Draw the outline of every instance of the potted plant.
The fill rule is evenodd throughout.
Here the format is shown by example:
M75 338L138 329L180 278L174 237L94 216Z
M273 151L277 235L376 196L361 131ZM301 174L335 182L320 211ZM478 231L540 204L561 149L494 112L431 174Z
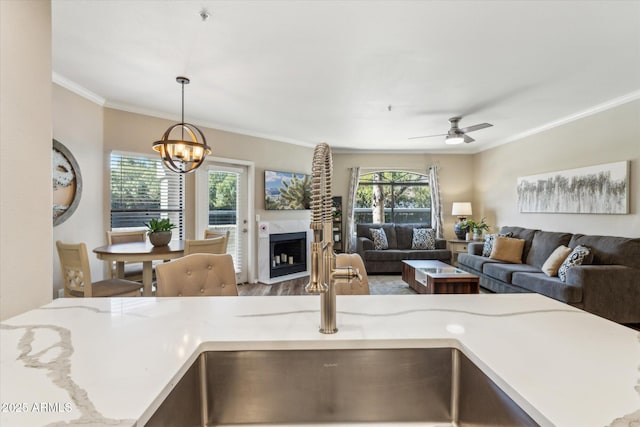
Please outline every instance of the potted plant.
M480 240L484 231L489 231L489 225L485 223L485 218L483 218L479 221L475 221L471 219L466 220L461 224L460 229L464 231L468 234L472 234L472 240ZM468 236L466 240L470 240Z
M149 237L150 242L155 246L164 246L168 244L171 240L172 234L172 229L176 227L174 224L172 224L168 218L160 218L158 219L154 218L149 221L149 223L145 224L147 227L147 233Z

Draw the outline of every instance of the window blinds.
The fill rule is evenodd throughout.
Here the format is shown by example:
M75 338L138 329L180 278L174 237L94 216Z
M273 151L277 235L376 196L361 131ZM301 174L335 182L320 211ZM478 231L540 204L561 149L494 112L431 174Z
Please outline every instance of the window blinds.
M173 236L183 240L184 232L184 176L169 171L163 167L161 160L150 156L117 152L112 152L110 158L110 189L111 229L143 227L151 218L169 218L176 227Z

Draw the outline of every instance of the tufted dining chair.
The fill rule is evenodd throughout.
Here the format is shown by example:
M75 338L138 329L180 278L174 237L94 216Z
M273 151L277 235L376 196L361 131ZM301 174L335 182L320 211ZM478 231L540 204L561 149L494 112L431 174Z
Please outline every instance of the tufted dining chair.
M367 273L362 259L359 254L355 253L347 254L336 254L336 267L351 267L358 270L363 279L353 278L350 283L345 280L337 281L336 284L336 294L341 295L369 295L370 292Z
M142 285L137 282L121 279L109 279L96 282L91 281L90 265L87 251L85 243L69 244L57 240L56 245L60 261L63 280L65 297L111 297L140 296Z
M227 239L224 235L220 237L211 238L200 240L191 240L187 239L184 243L184 254L188 255L196 253L222 254L226 254Z
M228 254L210 254L196 253L156 266L157 288L156 296L161 297L190 296L237 296L238 292L232 256Z
M146 238L147 234L146 230L130 231L116 231L106 230L106 240L108 245L125 243L140 242L146 242ZM142 282L142 275L143 267L142 263L125 263L124 268L124 278L128 280L138 281ZM117 275L115 262L110 262L111 277L116 279Z

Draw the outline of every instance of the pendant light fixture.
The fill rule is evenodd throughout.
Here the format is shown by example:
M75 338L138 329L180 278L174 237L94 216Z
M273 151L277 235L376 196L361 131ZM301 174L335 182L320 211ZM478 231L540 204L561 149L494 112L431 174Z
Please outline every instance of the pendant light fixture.
M206 139L204 135L195 125L184 122L184 85L191 83L188 78L179 76L175 79L182 87L182 118L181 122L173 125L167 129L160 140L153 143L153 149L160 153L163 162L166 167L173 172L186 174L195 170L202 164L206 156L211 154L211 149L206 143ZM171 133L179 128L181 132L181 139L170 139ZM185 132L188 136L190 140L185 140Z

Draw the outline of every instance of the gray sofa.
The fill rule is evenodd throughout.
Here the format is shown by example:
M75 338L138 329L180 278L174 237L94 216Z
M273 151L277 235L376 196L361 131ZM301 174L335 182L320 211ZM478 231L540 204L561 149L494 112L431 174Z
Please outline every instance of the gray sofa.
M481 287L496 292L535 292L555 299L595 314L620 323L640 323L640 239L634 238L589 235L552 232L516 227L503 227L499 233L513 233L513 237L525 240L521 264L504 263L481 255L483 243L471 243L468 247L468 253L458 255L459 268L479 276ZM573 248L579 245L587 246L594 256L591 264L572 267L567 270L566 282L562 282L558 277L549 277L540 270L542 266L551 253L561 244Z
M392 223L380 224L365 223L356 225L357 243L357 252L363 260L368 274L391 273L402 273L402 260L439 260L447 263L451 262L451 251L446 249L446 239L436 239L436 249L432 250L418 249L411 249L414 228L431 228L423 224L396 224ZM385 231L389 248L376 250L369 231L381 228Z

